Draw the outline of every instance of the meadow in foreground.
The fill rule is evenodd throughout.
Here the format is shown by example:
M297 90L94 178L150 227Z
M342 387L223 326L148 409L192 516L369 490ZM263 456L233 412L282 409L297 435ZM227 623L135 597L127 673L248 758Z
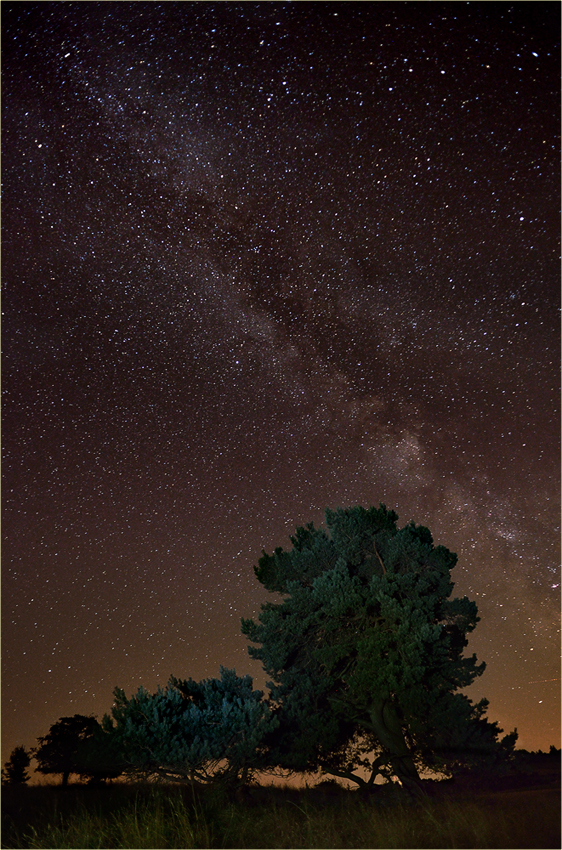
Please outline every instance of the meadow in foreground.
M44 786L4 790L2 848L149 848L387 848L551 848L560 846L560 791L555 787L522 787L505 790L439 792L418 805L379 795L364 800L357 792L270 787L253 789L247 800L237 802L213 793L195 795L185 787L117 784L102 790L73 785L63 793L58 786Z

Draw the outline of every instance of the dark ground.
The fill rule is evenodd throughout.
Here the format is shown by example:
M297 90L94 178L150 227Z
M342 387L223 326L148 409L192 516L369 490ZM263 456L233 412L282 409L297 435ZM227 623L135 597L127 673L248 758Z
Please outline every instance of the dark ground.
M561 767L559 755L521 753L515 770L503 775L493 775L481 771L445 781L424 783L430 799L476 802L486 808L500 809L533 808L535 802L544 808L547 799L548 810L552 815L548 838L542 838L534 847L560 847L560 807ZM30 828L43 829L45 822L69 818L82 806L108 816L137 799L149 798L154 791L154 785L118 783L99 788L74 783L64 790L58 785L8 787L2 788L2 848L29 847L21 838ZM250 811L273 805L307 806L316 810L336 809L344 802L353 804L357 801L386 809L408 802L397 785L376 786L375 792L367 797L356 791L349 791L329 781L308 789L268 786L251 786L225 800ZM197 806L211 814L220 802L210 789L201 789L197 794ZM195 802L192 789L184 787L180 791L188 807ZM167 786L159 786L165 794Z

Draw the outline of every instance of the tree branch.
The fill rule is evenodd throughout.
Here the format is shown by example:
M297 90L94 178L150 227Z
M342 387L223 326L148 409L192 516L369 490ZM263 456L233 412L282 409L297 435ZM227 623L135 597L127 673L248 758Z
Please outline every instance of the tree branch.
M383 571L383 574L386 575L386 570L384 564L380 555L376 547L375 541L373 539L373 547Z

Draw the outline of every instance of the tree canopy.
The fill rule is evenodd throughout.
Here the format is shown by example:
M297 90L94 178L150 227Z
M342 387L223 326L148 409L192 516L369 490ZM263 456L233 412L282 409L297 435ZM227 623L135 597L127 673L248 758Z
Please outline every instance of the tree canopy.
M200 682L170 678L168 685L151 695L142 687L129 699L119 687L114 692L115 703L110 716L104 717L103 726L112 736L124 757L128 773L153 774L164 778L204 783L245 781L260 763L262 740L277 724L261 691L253 690L251 676L238 677L235 672L221 667L219 679L205 679Z
M380 507L326 510L326 530L309 525L297 529L290 551L277 548L271 556L264 552L254 573L267 589L284 597L282 601L263 604L258 622L242 620L242 632L256 645L249 648L250 656L260 660L271 680L268 684L280 727L269 737L271 763L297 770L320 770L364 782L355 769L367 767L371 784L378 773L397 777L408 789L417 792L421 767L446 768L474 754L509 752L515 742L516 732L498 742L499 727L485 718L487 700L474 704L461 692L483 673L485 665L463 655L468 635L479 621L476 604L466 597L451 598L453 587L450 574L458 557L443 546L434 546L431 531L412 522L398 529L396 512Z
M38 738L39 746L32 752L38 763L36 771L45 774L62 774L62 784L66 787L70 774L74 773L96 782L115 777L122 772L117 751L94 716L75 715L71 717L63 717L51 726L48 735Z
M5 764L2 770L2 783L8 785L19 785L26 784L30 778L27 772L31 760L31 756L24 746L16 746L12 752L9 759Z

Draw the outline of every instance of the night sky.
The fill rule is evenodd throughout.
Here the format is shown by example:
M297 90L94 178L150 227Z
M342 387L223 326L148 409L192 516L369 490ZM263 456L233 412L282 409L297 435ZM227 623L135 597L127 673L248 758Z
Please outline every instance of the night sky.
M30 747L60 716L109 712L113 688L154 690L170 677L218 677L221 663L266 684L260 664L249 659L239 619L256 616L268 595L252 573L262 550L287 545L297 525L322 522L325 507L384 504L398 512L400 526L412 520L430 527L436 542L458 553L455 594L475 599L482 619L468 647L488 668L467 693L490 698L489 718L520 733L519 746L532 749L560 746L559 249L559 2L198 2L5 2L3 6L2 125L3 183L3 718L2 763L18 743Z

